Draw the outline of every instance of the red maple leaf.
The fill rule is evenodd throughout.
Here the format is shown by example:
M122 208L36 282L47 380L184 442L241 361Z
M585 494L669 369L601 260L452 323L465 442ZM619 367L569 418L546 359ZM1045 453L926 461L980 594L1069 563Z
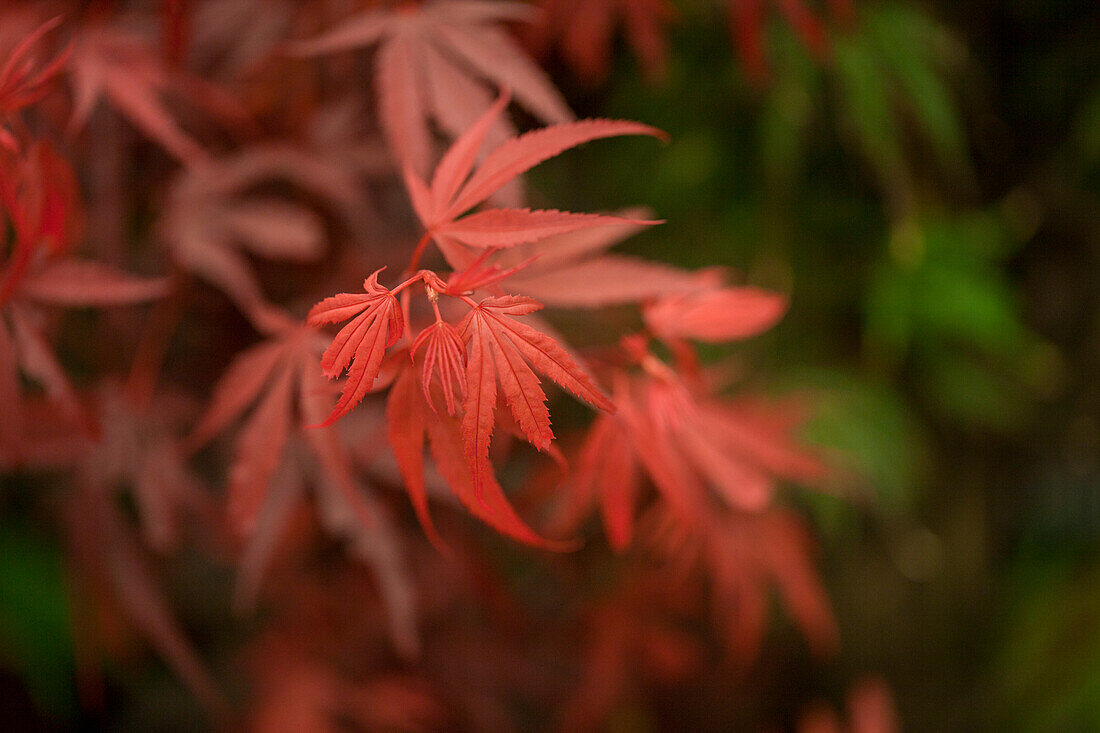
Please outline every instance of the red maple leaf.
M188 515L210 520L210 506L204 486L187 468L177 437L193 406L191 402L173 393L158 392L154 407L138 404L119 386L107 382L96 391L98 431L96 437L76 467L76 481L81 485L110 497L118 486L127 486L135 503L143 537L147 545L162 553L174 549L179 539L181 521Z
M671 298L646 311L648 323L671 343L683 373L678 372L649 352L645 337L623 339L624 354L643 369L639 376L620 368L615 369L613 399L618 413L599 416L589 431L556 527L560 529L575 527L592 507L598 506L612 547L621 551L630 543L644 475L648 477L671 509L686 523L706 520L715 497L729 510L757 512L769 506L778 478L815 483L826 471L812 454L797 444L790 434L798 422L778 417L775 407L763 408L747 400L734 401L715 398L699 378L695 354L682 337L710 340L740 338L763 329L785 308L785 299L765 291L730 288Z
M664 132L637 122L595 119L564 123L536 130L508 140L492 150L474 171L474 163L492 125L507 104L509 95L505 92L491 108L457 139L437 166L429 187L410 166L405 168L405 181L416 214L427 231L413 259L412 268L419 260L419 253L431 238L456 269L464 269L470 262L462 247L477 249L500 248L538 241L557 234L617 224L657 224L653 221L629 221L618 217L547 210L509 209L490 209L462 216L483 202L507 183L536 165L568 149L592 140L623 135L649 135L664 139Z
M580 398L602 410L613 412L615 408L559 344L546 334L513 318L541 309L542 305L529 298L505 296L486 298L468 313L459 329L469 348L466 375L466 394L462 426L466 457L474 477L475 491L480 491L492 469L489 460L489 445L494 428L498 381L514 418L528 441L540 450L548 449L553 436L545 403L546 397L531 366Z
M76 396L44 333L47 307L104 307L133 304L159 298L167 292L167 279L134 277L107 265L65 256L73 241L79 220L75 180L67 164L46 145L35 144L24 149L20 158L0 157L0 209L10 223L13 237L7 259L0 264L0 395L6 404L17 404L22 390L18 376L20 371L44 387L48 396L71 415L79 413ZM0 414L0 441L20 443L20 409Z
M160 234L168 244L177 263L221 289L246 314L254 318L269 305L245 254L299 262L317 259L323 254L324 228L320 217L305 205L281 197L253 193L257 187L286 183L302 192L320 197L347 220L355 220L358 201L353 193L357 180L347 171L293 148L273 145L256 145L210 161L204 166L181 169L170 186L166 209L158 225Z
M329 426L359 403L372 386L380 370L385 350L394 345L403 333L404 322L398 302L391 292L378 284L379 269L364 281L365 294L342 293L326 298L311 309L307 321L313 326L342 321L352 317L352 321L342 328L324 353L321 364L326 376L336 379L347 367L349 372L340 400L321 426Z
M825 654L836 649L838 633L827 596L813 567L811 538L803 522L793 513L779 509L758 513L716 511L705 517L685 523L672 512L656 508L643 524L646 531L645 541L683 572L696 568L709 580L711 602L715 620L741 664L748 664L756 658L766 629L771 591L777 589L784 605L816 653Z
M176 69L170 69L148 43L140 38L108 27L85 27L77 37L68 63L75 102L69 130L76 131L83 127L101 98L105 98L125 116L134 126L185 165L200 165L210 162L205 148L181 127L162 101L162 96L171 93L207 110L217 118L240 125L248 124L248 117L237 99L215 85Z
M395 644L405 655L414 655L418 647L412 595L394 530L383 508L357 480L342 442L331 430L305 429L324 418L331 390L321 371L319 354L325 341L316 331L287 320L280 325L271 319L277 329L271 338L239 354L217 384L207 411L187 441L191 449L201 446L256 404L244 421L236 441L236 453L229 475L229 516L232 527L247 541L236 593L237 605L247 607L253 600L270 555L291 512L309 484L313 486L322 521L328 531L347 540L349 552L371 566L379 580L380 590L388 611Z
M429 411L428 400L417 383L416 370L410 365L399 374L389 392L386 414L389 440L408 493L421 523L430 539L438 546L444 546L429 516L424 463L425 442L437 470L452 491L471 513L502 533L520 541L550 549L573 549L573 543L546 540L533 530L517 515L491 470L483 474L480 487L476 486L466 457L462 423L458 417Z
M161 297L167 290L167 279L136 278L101 264L73 259L63 259L52 262L42 263L41 267L25 275L6 301L0 298L0 396L19 395L20 388L15 375L20 371L41 384L50 398L72 413L78 411L75 394L44 333L45 316L42 306L81 306L102 307L139 303ZM0 425L19 418L16 412L0 418ZM19 431L13 424L11 437ZM0 436L7 432L0 426Z
M397 160L409 163L420 176L427 171L431 157L431 134L427 122L432 119L453 138L459 137L492 103L491 91L481 80L514 89L518 101L544 122L557 123L572 119L572 113L548 78L496 23L529 18L533 9L520 3L456 0L404 5L395 10L371 9L351 18L322 36L293 45L297 53L308 55L326 54L378 45L375 64L380 125ZM485 133L499 142L515 132L505 120L494 120Z
M507 93L456 141L438 165L429 187L406 165L405 178L414 207L427 231L412 255L407 271L414 271L428 242L433 240L460 271L457 282L465 281L461 274L480 261L467 256L464 248L486 250L533 242L552 235L624 223L623 218L601 215L519 209L490 209L462 216L518 175L550 157L589 140L627 134L662 135L658 130L639 123L590 119L546 128L509 140L491 152L476 171L471 171L489 128L508 102ZM315 326L357 317L341 330L327 352L324 364L327 376L334 378L350 365L349 376L339 403L325 422L327 426L352 409L373 386L385 351L399 339L405 324L394 294L418 281L455 297L467 297L461 292L454 292L433 273L421 271L391 291L377 284L377 271L364 284L366 295L340 294L326 299L312 309L308 321ZM531 438L537 446L548 442L539 437ZM476 278L482 286L493 279ZM630 221L631 225L658 223ZM467 382L467 400L472 389Z

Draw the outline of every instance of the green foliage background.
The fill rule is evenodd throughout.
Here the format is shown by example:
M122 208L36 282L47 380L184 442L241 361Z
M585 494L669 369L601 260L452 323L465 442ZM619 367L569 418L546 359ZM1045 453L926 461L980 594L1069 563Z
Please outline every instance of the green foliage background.
M1100 8L1090 2L858 2L856 27L835 32L830 60L817 64L782 22L769 26L771 80L762 87L748 83L731 54L720 6L695 0L682 3L668 77L654 86L641 79L625 51L609 84L595 91L571 86L565 70L558 75L570 99L585 99L581 112L645 120L671 132L673 143L657 153L627 140L547 164L539 182L554 201L646 202L670 222L634 241L639 253L689 266L724 266L751 282L791 292L792 311L773 335L738 351L766 389L810 394L816 410L805 436L835 451L854 474L845 499L809 498L805 505L822 531L827 581L841 620L843 651L836 662L798 669L799 657L776 663L787 676L784 690L842 700L846 684L866 671L880 671L893 686L907 730L1100 730L1100 402L1097 387L1100 212Z

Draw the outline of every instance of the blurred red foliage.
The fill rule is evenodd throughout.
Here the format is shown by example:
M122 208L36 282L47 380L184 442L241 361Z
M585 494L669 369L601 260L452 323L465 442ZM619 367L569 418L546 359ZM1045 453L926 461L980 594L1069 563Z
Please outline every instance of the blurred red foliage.
M346 18L346 2L234 0L218 12L279 20L283 39L265 25L240 30L248 61L230 58L234 40L207 27L215 3L5 2L0 37L0 205L5 223L0 273L0 469L49 473L53 491L42 508L66 543L84 704L97 705L97 669L104 656L128 654L129 628L156 650L221 725L262 730L525 728L521 704L560 710L562 730L599 729L617 704L652 685L683 685L714 659L707 628L725 642L716 655L744 670L760 653L774 591L817 653L831 652L838 639L803 521L776 499L782 483L821 484L829 470L793 437L802 408L721 394L700 364L695 345L748 339L772 327L787 309L785 296L607 250L653 221L639 209L613 215L528 208L520 181L529 168L583 143L612 136L664 134L639 122L574 119L561 96L502 23L531 17L530 6L505 2L374 3ZM188 548L237 570L236 605L254 627L213 672L169 601L166 562ZM657 74L666 55L660 30L672 17L664 2L546 3L545 33L560 35L569 60L593 79L605 74L612 26L620 16L646 68ZM543 307L585 309L595 336L610 305L630 308L641 329L581 353L542 314ZM589 427L564 419L553 429L540 374L599 411ZM759 1L732 4L745 65L760 74ZM540 618L518 587L529 572L554 578L556 612ZM886 730L884 693L867 693L853 703L853 731ZM494 529L529 545L511 575L499 566L508 549L462 521L463 509ZM813 50L825 49L819 22L793 0L779 7ZM376 84L370 102L358 101L360 60L341 53L372 46ZM512 98L550 126L518 135L502 114ZM70 329L63 311L151 303L149 314L91 315ZM345 97L376 126L331 123ZM587 534L586 519L598 509L615 558ZM236 436L231 459L224 458L220 436ZM613 569L595 593L584 573L604 574ZM400 497L407 492L422 532ZM319 328L344 323L334 337Z

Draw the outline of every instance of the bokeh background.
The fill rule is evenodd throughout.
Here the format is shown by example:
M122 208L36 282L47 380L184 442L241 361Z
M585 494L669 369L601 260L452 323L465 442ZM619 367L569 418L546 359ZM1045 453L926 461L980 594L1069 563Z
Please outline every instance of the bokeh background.
M864 481L852 487L852 501L803 496L820 532L826 581L841 623L842 650L826 674L838 689L861 670L879 670L890 683L908 730L1100 730L1100 453L1098 249L1100 229L1100 10L1093 2L857 2L855 26L834 31L831 57L816 62L785 24L769 25L770 76L756 85L728 55L729 38L706 3L684 2L665 82L648 86L623 54L606 88L570 91L604 114L648 120L672 133L667 155L640 150L631 165L612 164L634 146L610 150L599 172L563 169L544 179L559 197L588 195L566 183L581 178L600 200L648 202L671 223L636 240L645 254L693 266L724 265L793 295L786 321L754 348L762 377L774 390L810 390L818 408L806 435L846 453ZM817 688L823 672L772 650L762 689Z
M906 730L1100 730L1100 289L1100 6L1089 0L856 1L853 21L829 22L829 50L820 55L771 10L764 25L766 72L753 74L733 47L723 3L677 0L666 70L654 79L619 40L605 80L584 79L552 49L545 65L579 115L639 119L668 130L673 142L656 152L646 141L614 140L548 163L533 172L532 187L566 210L646 204L669 222L628 242L627 250L689 267L725 267L792 296L790 314L773 332L737 350L755 389L802 396L814 409L803 436L840 454L853 478L841 497L799 493L794 500L819 532L820 565L841 629L841 652L826 661L811 659L794 633L771 633L756 669L732 691L718 680L654 704L659 713L624 717L623 730L751 729L815 695L841 700L850 682L872 671L888 681ZM93 716L76 710L73 653L58 547L27 523L35 484L8 477L0 506L0 709L30 728L185 729L203 719L165 669L150 662L132 687ZM216 656L226 618L196 600L211 583L223 594L227 579L189 568L187 557L178 560L176 606L202 648Z

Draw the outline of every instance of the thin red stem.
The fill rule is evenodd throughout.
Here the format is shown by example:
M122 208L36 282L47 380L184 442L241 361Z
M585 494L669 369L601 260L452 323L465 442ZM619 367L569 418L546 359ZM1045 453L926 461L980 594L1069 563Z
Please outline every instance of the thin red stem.
M416 246L405 272L414 272L419 264L419 262L431 238L431 231L425 233Z
M416 282L424 280L424 274L421 272L407 279L391 290L391 294L395 295L406 289L409 286Z

